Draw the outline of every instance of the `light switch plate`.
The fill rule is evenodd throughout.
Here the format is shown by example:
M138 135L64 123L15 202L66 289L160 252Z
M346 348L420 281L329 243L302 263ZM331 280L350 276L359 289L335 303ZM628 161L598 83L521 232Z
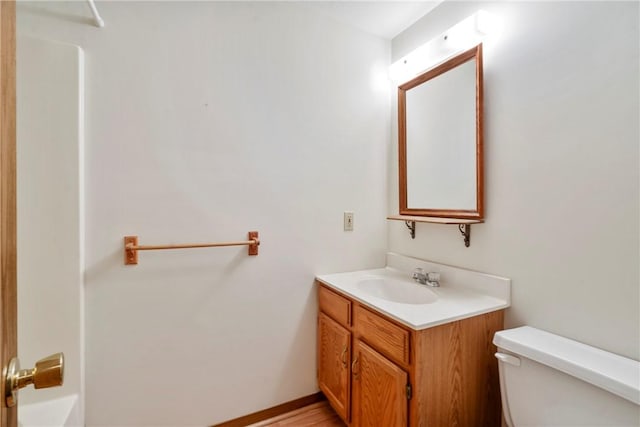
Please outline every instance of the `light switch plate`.
M350 211L345 211L344 214L344 231L353 231L354 213Z

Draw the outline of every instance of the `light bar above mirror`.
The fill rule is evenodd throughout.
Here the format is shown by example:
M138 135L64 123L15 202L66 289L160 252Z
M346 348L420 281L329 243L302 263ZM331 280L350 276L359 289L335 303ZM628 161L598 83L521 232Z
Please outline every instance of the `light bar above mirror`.
M418 75L440 63L470 48L486 41L489 36L493 37L500 33L502 25L501 20L497 16L483 10L480 10L447 30L435 38L419 47L392 64L389 68L389 78L396 83L400 84L410 80Z

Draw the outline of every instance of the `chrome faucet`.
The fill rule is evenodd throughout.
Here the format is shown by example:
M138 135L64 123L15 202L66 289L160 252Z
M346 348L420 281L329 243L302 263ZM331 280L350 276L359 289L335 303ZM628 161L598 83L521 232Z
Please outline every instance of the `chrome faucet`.
M416 268L414 271L413 276L412 276L415 281L421 284L426 284L427 278L427 276L422 268Z
M421 284L426 285L433 287L439 287L440 273L436 272L427 272L426 274L422 268L416 268L412 276L415 281Z

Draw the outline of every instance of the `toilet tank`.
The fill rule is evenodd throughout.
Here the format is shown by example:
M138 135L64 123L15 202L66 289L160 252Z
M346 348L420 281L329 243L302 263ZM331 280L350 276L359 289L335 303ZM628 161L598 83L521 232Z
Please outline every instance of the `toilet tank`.
M499 371L503 410L507 424L511 427L573 426L578 427L595 426L628 427L640 426L640 362L611 353L531 327L526 326L495 333L493 342L498 348Z

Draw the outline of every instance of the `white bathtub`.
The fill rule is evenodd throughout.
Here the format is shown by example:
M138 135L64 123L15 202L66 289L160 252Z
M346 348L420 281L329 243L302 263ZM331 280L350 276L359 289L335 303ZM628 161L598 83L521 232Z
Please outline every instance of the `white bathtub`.
M82 427L77 394L33 404L20 405L18 409L19 427Z

